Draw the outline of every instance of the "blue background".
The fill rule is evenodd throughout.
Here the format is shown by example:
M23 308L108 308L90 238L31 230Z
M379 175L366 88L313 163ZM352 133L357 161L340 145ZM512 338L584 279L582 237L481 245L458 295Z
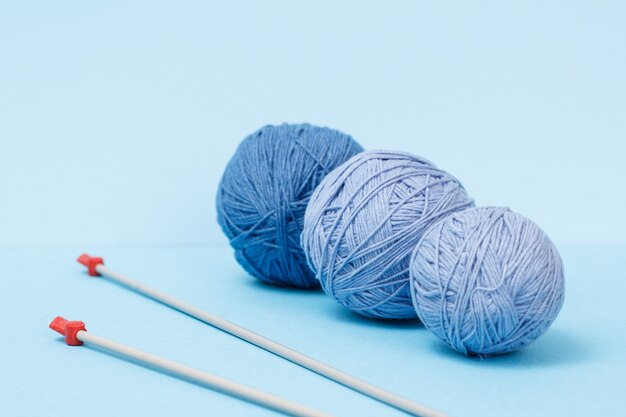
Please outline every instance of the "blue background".
M535 220L558 242L623 242L626 228L623 161L626 154L626 6L624 2L439 2L204 2L36 2L0 2L0 187L2 202L0 246L50 246L86 244L221 244L225 241L215 221L214 196L221 173L241 138L265 124L303 121L337 128L356 137L367 149L386 148L404 150L424 156L459 177L480 205L507 205Z
M261 409L87 349L67 347L45 327L55 314L85 320L93 332L341 415L393 416L399 413L110 284L87 279L73 259L86 248L104 256L110 266L372 382L457 416L571 416L620 414L626 406L624 375L626 260L626 193L626 5L622 2L399 2L112 2L0 2L0 287L0 416L67 415L72 411L101 415L273 415ZM337 128L356 137L366 148L402 149L424 156L459 177L479 205L506 205L536 221L555 241L565 260L567 291L563 312L546 335L519 353L486 360L467 359L447 349L416 322L398 324L360 319L339 308L320 292L287 291L258 284L238 267L215 220L214 196L221 173L241 138L266 123L308 122Z

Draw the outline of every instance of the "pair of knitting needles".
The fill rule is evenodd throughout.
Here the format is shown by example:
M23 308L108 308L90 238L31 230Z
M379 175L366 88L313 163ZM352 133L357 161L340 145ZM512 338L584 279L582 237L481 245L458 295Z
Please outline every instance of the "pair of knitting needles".
M90 276L103 276L125 287L232 335L358 392L414 416L427 417L449 417L443 413L404 398L375 386L244 328L127 277L106 267L102 258L82 254L77 261L86 266ZM49 326L64 335L68 344L79 345L85 342L166 371L172 374L289 415L307 417L328 417L328 414L294 402L206 373L166 359L155 356L87 332L82 322L70 322L58 316Z

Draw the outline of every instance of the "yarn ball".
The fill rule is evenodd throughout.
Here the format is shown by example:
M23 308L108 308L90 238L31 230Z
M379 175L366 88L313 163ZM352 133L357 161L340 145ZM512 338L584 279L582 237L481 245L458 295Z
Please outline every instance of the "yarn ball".
M506 208L482 207L455 213L430 228L416 247L411 259L411 291L418 316L427 328L454 349L466 355L492 355L513 351L529 344L546 331L558 315L564 299L564 281L562 261L556 248L542 230L530 220Z
M362 315L375 318L398 319L411 318L417 316L411 302L408 267L412 250L430 225L453 212L473 206L473 202L457 179L426 160L407 153L391 151L366 151L353 157L330 173L314 191L305 214L302 242L309 263L327 294L342 305Z
M304 124L283 124L279 126L266 126L246 137L241 143L225 169L217 194L218 221L235 251L235 257L247 272L263 281L280 285L307 288L319 287L319 283L309 268L299 242L305 209L312 192L326 174L343 162L364 149L351 137L336 130Z

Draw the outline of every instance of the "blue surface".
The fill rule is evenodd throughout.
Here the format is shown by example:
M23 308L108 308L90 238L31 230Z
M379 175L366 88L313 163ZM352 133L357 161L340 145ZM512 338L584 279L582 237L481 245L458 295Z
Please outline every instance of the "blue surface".
M226 242L215 220L215 195L219 179L241 138L266 124L307 122L333 127L352 135L367 149L389 148L422 155L459 178L479 205L506 205L537 222L557 242L624 242L626 193L619 192L626 180L623 163L626 152L626 53L626 2L622 1L438 1L211 1L99 1L1 1L0 7L0 246L111 244L220 244Z
M378 385L447 412L456 417L537 417L621 415L626 405L626 360L624 354L626 305L622 300L626 287L626 246L565 245L560 247L566 268L567 290L564 308L552 328L532 345L517 353L483 360L463 357L450 349L415 322L398 324L362 319L341 308L321 293L279 289L261 284L241 271L227 247L87 248L104 257L110 267ZM74 260L82 247L51 250L0 250L2 341L0 345L0 415L17 417L38 415L149 416L272 416L276 414L84 347L69 347L46 326L56 314L85 321L92 332L328 411L339 416L400 416L404 415L223 333L101 279L89 278Z
M271 416L269 412L89 349L67 347L46 326L55 314L84 320L95 333L346 416L393 416L399 413L113 285L86 277L73 258L90 248L117 269L379 385L461 417L620 415L626 407L624 375L626 264L625 229L626 75L626 2L614 1L494 2L258 2L135 2L25 1L0 3L0 350L0 416L198 415ZM264 124L285 122L327 125L353 135L366 149L390 148L422 155L459 178L479 205L506 205L537 222L559 246L566 268L566 298L562 314L544 337L517 354L486 360L467 359L453 352L415 323L400 325L361 319L343 310L320 292L282 291L256 283L238 267L215 220L215 192L223 170L241 139Z

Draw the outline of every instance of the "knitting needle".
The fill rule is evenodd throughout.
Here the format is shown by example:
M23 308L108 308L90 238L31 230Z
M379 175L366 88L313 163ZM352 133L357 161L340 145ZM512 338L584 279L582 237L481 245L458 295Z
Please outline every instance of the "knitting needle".
M114 352L122 356L128 357L157 369L162 370L174 375L242 399L291 416L302 417L332 417L331 415L292 401L219 377L131 347L96 335L86 331L85 324L81 321L69 321L59 316L50 323L49 327L64 336L68 345L77 346L86 343Z
M426 417L449 417L448 415L382 389L314 359L219 317L208 313L198 308L111 270L105 266L102 258L83 254L76 260L88 268L88 275L93 276L104 276L136 292L181 312L283 358L376 400L415 416Z

